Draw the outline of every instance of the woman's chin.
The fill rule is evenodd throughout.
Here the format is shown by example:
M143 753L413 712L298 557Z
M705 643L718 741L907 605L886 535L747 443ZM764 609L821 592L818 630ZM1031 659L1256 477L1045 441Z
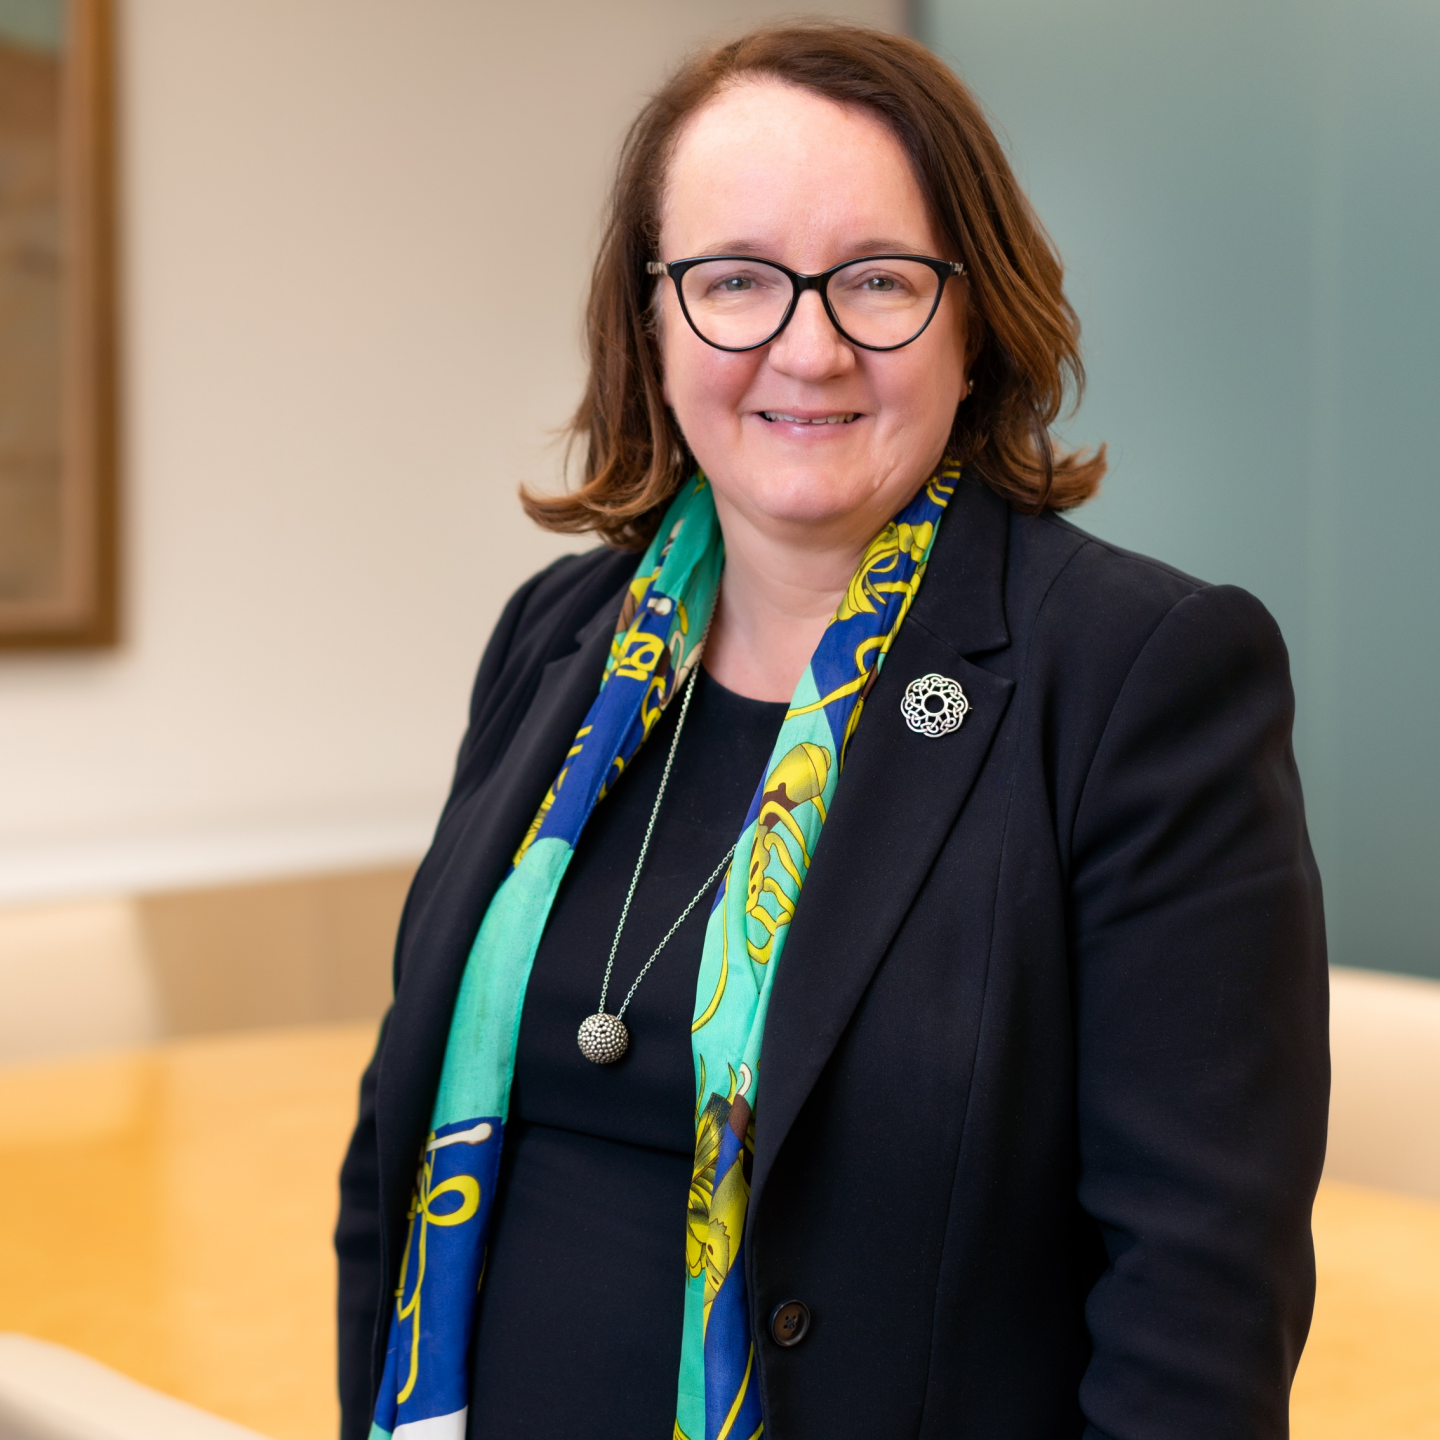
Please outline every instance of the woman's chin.
M825 453L802 457L750 453L734 466L707 469L722 510L731 506L758 522L762 517L772 524L830 529L868 526L872 533L911 500L930 473L924 453L876 454L873 446L826 447Z
M818 467L795 467L781 472L769 471L747 477L749 482L736 486L714 481L723 512L727 500L759 527L814 530L817 534L863 522L871 528L882 523L888 515L872 514L879 500L872 471L868 466L854 471L833 465Z

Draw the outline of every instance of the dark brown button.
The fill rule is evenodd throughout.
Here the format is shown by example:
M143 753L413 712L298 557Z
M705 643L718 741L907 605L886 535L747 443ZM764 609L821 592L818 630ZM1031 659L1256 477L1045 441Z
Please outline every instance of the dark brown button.
M771 1314L770 1329L774 1342L783 1347L794 1346L804 1339L810 1327L811 1316L807 1306L797 1299L779 1304Z

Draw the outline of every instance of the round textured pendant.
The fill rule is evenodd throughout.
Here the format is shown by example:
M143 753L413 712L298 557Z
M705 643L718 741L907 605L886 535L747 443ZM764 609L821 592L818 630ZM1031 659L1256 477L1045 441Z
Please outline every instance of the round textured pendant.
M587 1017L582 1023L577 1034L577 1043L583 1055L594 1064L609 1064L618 1061L627 1052L629 1041L628 1029L618 1016L601 1011Z

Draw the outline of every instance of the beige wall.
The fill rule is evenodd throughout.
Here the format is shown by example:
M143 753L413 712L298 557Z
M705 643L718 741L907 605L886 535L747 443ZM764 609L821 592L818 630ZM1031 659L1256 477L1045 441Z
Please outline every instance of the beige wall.
M534 532L514 502L516 483L557 473L545 439L571 409L579 384L578 311L602 194L623 125L687 46L789 8L756 0L581 0L119 0L121 39L125 470L125 644L113 654L0 658L0 903L407 860L420 850L444 789L475 659L504 595L566 544ZM839 0L829 11L884 23L896 18L898 0Z

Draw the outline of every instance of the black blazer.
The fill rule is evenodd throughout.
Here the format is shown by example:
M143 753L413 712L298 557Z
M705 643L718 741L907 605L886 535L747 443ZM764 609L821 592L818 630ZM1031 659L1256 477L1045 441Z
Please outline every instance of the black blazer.
M1327 985L1321 900L1290 743L1293 704L1285 649L1273 618L1245 591L1206 584L1090 537L1056 516L1022 517L969 475L957 488L918 598L871 693L792 926L767 1021L751 1203L748 1282L768 1440L1051 1440L1255 1440L1287 1434L1287 1394L1309 1323L1314 1283L1309 1217L1324 1150L1328 1082ZM452 793L405 907L395 963L396 997L361 1092L360 1116L340 1183L340 1367L346 1439L364 1437L382 1361L406 1210L462 967L484 910L594 696L632 557L602 549L552 564L511 599L482 660ZM910 732L899 711L906 683L931 671L955 678L972 704L961 730L937 740ZM803 1343L781 1349L767 1328L774 1306L797 1298L814 1319Z

